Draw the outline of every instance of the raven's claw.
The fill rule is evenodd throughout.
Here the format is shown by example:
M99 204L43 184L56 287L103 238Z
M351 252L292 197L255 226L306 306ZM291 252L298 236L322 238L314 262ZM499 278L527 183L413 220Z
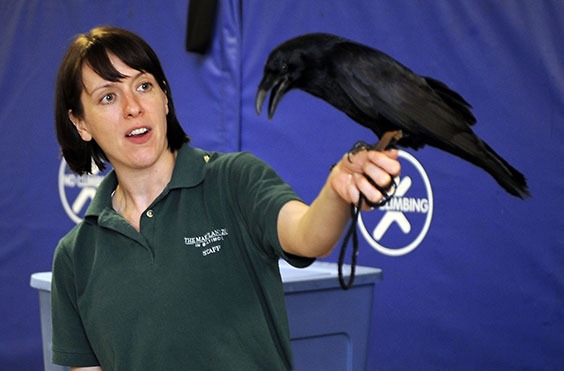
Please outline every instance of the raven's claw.
M363 141L357 141L353 146L351 150L347 153L347 158L350 163L352 163L350 156L355 154L363 150L369 150L373 148L374 146L367 143Z

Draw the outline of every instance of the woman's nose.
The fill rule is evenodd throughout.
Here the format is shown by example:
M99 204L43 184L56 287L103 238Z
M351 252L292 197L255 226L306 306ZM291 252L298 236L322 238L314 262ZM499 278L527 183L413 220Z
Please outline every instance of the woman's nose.
M139 101L138 97L133 94L128 94L124 96L124 116L129 117L136 117L142 113L143 111L142 106Z

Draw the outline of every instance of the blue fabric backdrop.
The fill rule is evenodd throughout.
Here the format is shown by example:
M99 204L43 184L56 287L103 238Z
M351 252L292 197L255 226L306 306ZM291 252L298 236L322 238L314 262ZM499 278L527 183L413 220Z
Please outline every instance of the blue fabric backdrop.
M559 214L564 204L564 4L560 1L346 1L220 0L211 52L203 57L184 50L188 1L115 1L57 0L43 1L1 0L0 5L0 211L0 362L1 370L35 370L43 367L37 295L29 286L30 273L49 270L57 240L75 224L61 200L88 196L95 178L73 180L61 164L53 129L53 89L56 69L72 36L101 24L119 25L137 32L157 50L171 84L178 115L195 146L222 151L249 150L266 160L307 200L312 200L324 181L330 166L359 139L373 140L372 134L323 102L301 92L287 94L271 123L254 113L254 97L267 54L278 43L304 32L324 31L346 36L388 52L418 73L436 77L461 93L473 106L479 122L475 129L493 148L528 177L533 198L522 202L505 194L488 175L465 162L430 148L402 155L404 189L395 208L362 215L367 235L361 241L360 264L383 268L385 280L376 287L367 370L431 369L435 370L564 369L564 218ZM335 262L336 252L326 259Z

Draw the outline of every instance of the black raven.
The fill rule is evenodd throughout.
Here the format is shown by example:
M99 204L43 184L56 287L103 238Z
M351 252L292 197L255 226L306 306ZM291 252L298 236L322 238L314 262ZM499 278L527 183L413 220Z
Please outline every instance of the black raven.
M346 114L356 122L372 130L380 139L388 132L401 133L396 138L395 145L417 149L427 145L441 149L468 161L488 172L508 193L521 198L530 196L524 176L501 157L472 131L471 126L476 123L470 104L460 95L438 80L418 75L387 54L364 45L331 34L313 33L296 37L281 44L271 52L265 64L263 77L258 87L255 104L259 116L267 94L271 90L268 111L269 120L273 116L277 106L284 94L295 87L324 100Z

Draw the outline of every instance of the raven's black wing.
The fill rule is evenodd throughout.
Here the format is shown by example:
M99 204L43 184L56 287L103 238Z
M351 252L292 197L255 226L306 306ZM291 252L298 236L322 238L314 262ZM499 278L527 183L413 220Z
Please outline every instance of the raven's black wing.
M362 124L370 128L380 136L384 134L382 130L401 129L407 137L415 137L424 142L433 144L456 141L461 145L468 139L474 142L473 138L456 138L461 135L466 137L465 133L474 136L469 128L470 122L466 122L464 115L459 113L452 108L430 87L425 78L419 76L386 54L359 44L347 42L339 44L332 50L331 60L337 83L355 105L365 116L374 119L372 123L362 122Z

